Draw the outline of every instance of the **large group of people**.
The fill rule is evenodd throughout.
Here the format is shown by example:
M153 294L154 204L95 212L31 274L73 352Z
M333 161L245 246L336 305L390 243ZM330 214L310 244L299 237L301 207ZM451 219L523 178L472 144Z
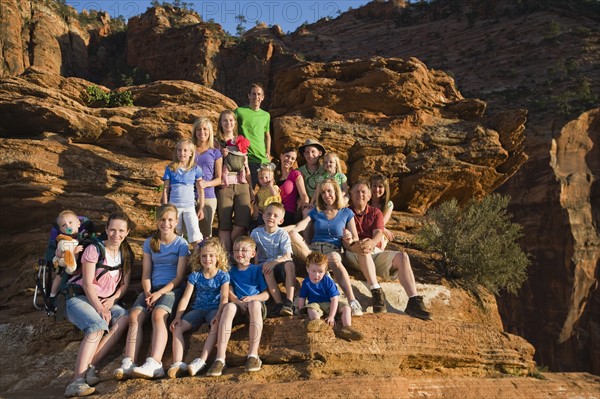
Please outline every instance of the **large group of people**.
M354 295L347 268L362 272L372 294L373 313L386 312L385 296L377 278L398 279L409 298L405 313L427 320L430 315L418 293L409 258L405 252L384 250L393 235L385 226L393 211L388 180L380 175L349 185L337 154L328 151L317 141L309 139L298 148L283 148L277 164L272 163L269 113L260 108L265 95L262 86L253 83L248 94L249 106L221 112L215 134L209 118L200 118L194 123L191 138L177 142L173 160L163 174L164 188L156 216L156 229L143 245L141 292L128 311L119 302L129 287L133 253L126 240L132 225L126 214L117 211L109 216L105 232L94 245L80 243L73 252L80 260L80 271L55 281L51 295L54 299L59 291L66 296L66 317L85 333L78 353L73 380L66 389L65 397L85 396L94 392L99 379L95 366L127 330L127 337L121 366L114 371L114 379L180 377L185 373L193 376L205 369L208 376L220 376L226 366L226 350L233 323L248 323L249 346L245 371L258 372L263 364L258 354L263 320L268 316L307 315L307 330L315 332L336 326L336 335L345 340L360 340L364 335L352 327L352 317L363 315L363 306ZM200 356L189 363L184 362L184 333L197 328L205 323L211 328ZM56 218L60 233L77 238L81 224L76 212L64 211ZM150 350L147 355L141 353L143 324L149 319L152 329ZM297 258L306 264L306 277L297 293L295 262ZM170 332L172 336L172 363L166 372L162 362ZM216 215L218 238L213 236L212 227ZM209 357L216 347L216 359L208 366ZM304 165L297 168L298 155L304 159ZM273 305L267 308L266 304L271 298Z

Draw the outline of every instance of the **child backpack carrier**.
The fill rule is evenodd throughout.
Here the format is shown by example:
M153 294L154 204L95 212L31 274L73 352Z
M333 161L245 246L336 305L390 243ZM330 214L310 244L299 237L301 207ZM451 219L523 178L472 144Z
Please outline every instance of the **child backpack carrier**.
M60 274L64 271L54 267L53 260L57 246L57 238L61 233L55 220L50 231L50 237L47 245L46 252L43 258L38 259L37 264L34 268L35 274L35 283L33 299L33 305L35 309L40 310L45 309L48 314L51 315L53 306L49 301L50 294L53 281L53 271L57 269L55 273ZM95 234L95 227L93 222L86 217L78 216L80 223L79 232L71 237L76 238L81 243L88 237Z

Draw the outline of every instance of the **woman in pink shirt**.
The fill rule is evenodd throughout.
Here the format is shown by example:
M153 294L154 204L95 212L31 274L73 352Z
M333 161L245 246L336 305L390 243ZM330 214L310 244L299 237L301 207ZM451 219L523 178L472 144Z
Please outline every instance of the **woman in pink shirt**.
M280 169L277 183L280 188L280 193L285 210L284 222L282 226L292 225L296 223L296 210L311 202L305 190L304 180L301 173L296 169L297 149L290 147L286 147L282 152L280 156Z

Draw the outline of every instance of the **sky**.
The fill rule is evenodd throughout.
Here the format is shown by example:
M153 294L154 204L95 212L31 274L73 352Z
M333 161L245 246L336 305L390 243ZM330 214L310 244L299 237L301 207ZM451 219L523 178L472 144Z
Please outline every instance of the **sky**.
M324 17L336 18L340 13L347 11L349 7L356 8L367 3L367 0L339 0L335 1L323 0L212 0L205 1L197 0L180 0L201 15L204 21L212 19L220 25L231 34L235 34L239 20L235 18L242 14L246 19L245 29L249 29L254 26L256 21L265 22L268 26L277 24L281 26L284 32L294 32L297 27L305 22L312 23ZM121 15L126 19L144 13L151 4L151 0L66 0L66 2L80 12L84 9L90 10L107 11L112 18ZM160 0L161 4L165 0ZM169 4L174 2L169 0Z

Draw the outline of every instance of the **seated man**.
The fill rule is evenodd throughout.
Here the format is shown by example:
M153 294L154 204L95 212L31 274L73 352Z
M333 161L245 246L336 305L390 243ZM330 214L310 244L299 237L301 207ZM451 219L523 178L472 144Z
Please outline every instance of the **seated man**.
M346 253L345 251L346 264L350 267L363 272L373 296L373 312L378 313L386 311L384 294L377 280L377 275L386 278L390 277L397 278L405 290L409 299L405 312L411 316L426 320L430 319L430 313L425 309L422 296L417 295L415 280L408 256L405 252L380 250L384 227L383 216L380 210L368 205L371 195L370 185L365 180L359 180L351 189L351 208L354 212L354 217L359 239L353 242L349 241L345 242Z

